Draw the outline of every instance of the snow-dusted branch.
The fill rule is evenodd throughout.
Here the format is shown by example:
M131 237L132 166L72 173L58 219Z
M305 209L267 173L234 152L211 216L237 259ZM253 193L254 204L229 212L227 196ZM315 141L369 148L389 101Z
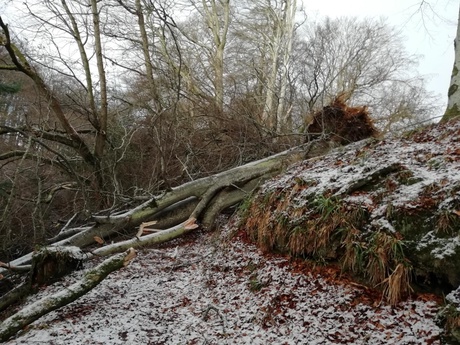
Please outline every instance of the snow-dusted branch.
M97 266L86 273L82 280L59 292L50 296L44 298L32 304L5 320L0 325L0 341L5 341L29 324L46 314L70 303L82 296L99 284L105 278L112 272L127 265L135 256L135 252L132 248L124 252L110 257Z

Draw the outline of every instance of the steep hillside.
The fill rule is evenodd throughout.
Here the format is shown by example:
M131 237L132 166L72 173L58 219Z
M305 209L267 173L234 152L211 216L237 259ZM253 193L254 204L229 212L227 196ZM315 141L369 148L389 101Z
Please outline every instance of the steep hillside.
M452 304L443 311L449 328L454 329L460 325L460 291L456 290L460 284L460 121L452 121L409 133L403 137L381 140L369 139L336 149L325 156L303 161L290 168L285 174L265 183L254 197L245 204L243 220L240 226L265 251L274 251L324 262L338 262L344 271L348 271L371 286L379 287L390 304L394 305L416 291L428 291L447 294L447 300Z
M439 125L435 125L399 139L389 139L380 141L369 139L336 149L328 155L304 161L294 166L284 174L264 184L254 198L246 204L247 212L241 227L265 250L275 250L318 260L338 260L344 268L365 277L371 284L382 286L390 302L395 303L411 291L410 282L426 288L440 288L447 292L460 285L460 121Z

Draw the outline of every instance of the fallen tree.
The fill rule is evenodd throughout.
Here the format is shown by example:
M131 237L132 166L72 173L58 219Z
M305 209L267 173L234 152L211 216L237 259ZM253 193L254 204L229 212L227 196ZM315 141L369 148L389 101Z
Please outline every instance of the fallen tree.
M166 241L181 235L199 225L211 228L218 214L224 209L241 201L257 187L259 183L279 173L292 163L305 158L312 149L323 144L320 139L288 150L272 156L207 177L201 178L181 185L154 197L134 208L113 214L93 216L94 225L85 227L79 227L77 233L72 229L65 229L71 236L63 239L60 235L55 236L61 240L48 245L53 246L73 246L84 248L97 242L104 243L104 239L121 234L130 236L129 246L125 242L94 250L92 254L101 256L124 250L128 247L135 247L149 245ZM27 265L32 259L32 252L15 260L0 268L0 274L6 274L9 268ZM156 228L162 230L150 235L138 234L136 228L145 222L157 221Z
M127 241L93 251L93 255L107 255L131 247L143 246L170 240L200 225L207 228L212 228L216 217L225 209L241 201L262 182L280 173L294 162L323 155L329 152L331 148L370 137L375 137L378 133L371 120L366 107L348 107L340 94L332 103L312 115L307 128L307 143L263 159L258 160L211 176L194 180L166 191L162 194L149 199L136 207L124 211L92 216L94 221L91 225L68 229L66 224L62 232L53 237L49 242L49 246L72 246L83 248L96 243L105 244L105 239L122 234L131 238ZM0 277L10 269L26 265L31 262L32 252L9 263L6 268L0 266ZM135 232L135 228L146 222L156 221L156 229L161 230L142 238L143 232Z
M123 212L93 217L94 224L90 226L78 227L79 231L65 228L63 232L54 237L60 241L52 243L36 252L30 253L7 264L0 263L0 275L21 271L29 274L24 283L2 297L0 305L3 310L34 291L33 284L46 285L52 281L55 273L61 271L59 258L48 259L47 253L64 252L76 253L79 249L96 244L100 246L76 256L78 260L87 260L97 256L105 256L134 248L162 243L174 239L200 226L211 228L218 214L223 210L243 200L262 182L279 173L292 163L305 157L311 149L319 145L321 141L314 141L264 159L257 161L211 176L186 183L151 199L132 209ZM130 238L107 245L107 239L123 233ZM70 234L70 237L62 239L65 234ZM147 228L154 224L156 229ZM69 269L66 273L70 273L73 269Z
M212 228L217 217L222 211L248 197L261 183L282 172L293 163L326 154L331 148L342 144L330 139L331 135L326 135L275 155L207 177L197 179L171 189L144 202L136 207L119 212L94 215L91 224L69 229L67 223L60 233L53 237L42 250L45 256L37 253L31 253L5 264L0 264L0 278L14 271L29 272L29 277L24 287L13 292L7 302L3 299L1 305L3 309L21 297L34 282L46 285L55 277L65 275L78 266L73 259L61 268L59 258L53 257L48 261L48 253L70 252L76 254L76 260L85 260L98 256L105 256L127 250L131 252L136 248L169 241L199 227ZM115 265L107 264L100 273L94 272L79 285L75 285L70 293L62 292L23 310L3 322L0 327L0 339L6 339L23 327L46 313L74 300L88 291L107 275L112 267L119 267L120 258L129 256L126 252L123 256L116 256L108 261L114 260ZM341 103L334 103L333 111L323 111L315 116L328 116L346 116L352 109ZM331 132L326 128L321 128L326 133ZM348 120L354 127L357 123ZM91 249L80 250L92 245ZM115 242L108 245L109 240Z
M144 202L136 207L127 210L100 215L93 215L93 224L69 229L66 224L62 232L53 237L54 242L50 240L49 246L72 246L84 248L97 243L105 246L92 251L87 257L108 255L129 248L155 244L173 239L199 226L212 228L216 217L225 209L240 202L264 181L280 173L293 163L326 154L333 147L371 136L375 136L377 132L372 123L365 107L348 107L339 97L328 106L312 115L312 121L306 131L314 134L323 133L320 137L301 145L266 158L255 161L211 176L198 179L173 188ZM0 267L0 276L18 267L27 268L32 259L32 252ZM147 233L135 229L143 224L155 221L155 233ZM123 235L130 239L106 246L107 239L119 236ZM348 131L352 136L345 136Z

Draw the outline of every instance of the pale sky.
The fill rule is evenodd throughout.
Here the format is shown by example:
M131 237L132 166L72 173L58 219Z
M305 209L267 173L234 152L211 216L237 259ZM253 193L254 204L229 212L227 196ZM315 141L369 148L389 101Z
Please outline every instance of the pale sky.
M304 8L307 15L336 17L345 16L372 17L378 18L382 17L387 18L390 24L401 30L408 52L412 54L421 55L420 61L419 72L427 77L427 88L441 95L443 103L447 103L447 90L449 86L454 57L454 49L453 42L455 37L459 4L458 0L346 0L301 0L304 4ZM423 12L420 12L420 3L424 3Z
M419 72L426 77L428 89L440 95L444 105L447 101L447 95L454 56L453 40L455 36L458 17L459 0L298 0L298 4L303 2L305 12L310 18L326 16L335 17L346 16L373 17L377 18L382 17L387 18L388 22L400 30L402 35L405 39L406 48L410 54L415 54L420 56ZM6 0L0 0L0 10L4 10ZM421 3L425 4L420 12Z

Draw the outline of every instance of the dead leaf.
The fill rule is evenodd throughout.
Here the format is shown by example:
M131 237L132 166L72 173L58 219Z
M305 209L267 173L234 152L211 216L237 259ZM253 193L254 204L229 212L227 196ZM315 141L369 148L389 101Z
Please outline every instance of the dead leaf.
M459 210L455 210L452 212L458 216L460 216L460 211Z
M9 268L9 265L5 263L0 261L0 267Z
M0 279L1 281L4 277L1 273L0 275Z
M94 238L93 238L95 242L97 242L99 244L103 245L105 242L102 238L98 236L94 236Z

